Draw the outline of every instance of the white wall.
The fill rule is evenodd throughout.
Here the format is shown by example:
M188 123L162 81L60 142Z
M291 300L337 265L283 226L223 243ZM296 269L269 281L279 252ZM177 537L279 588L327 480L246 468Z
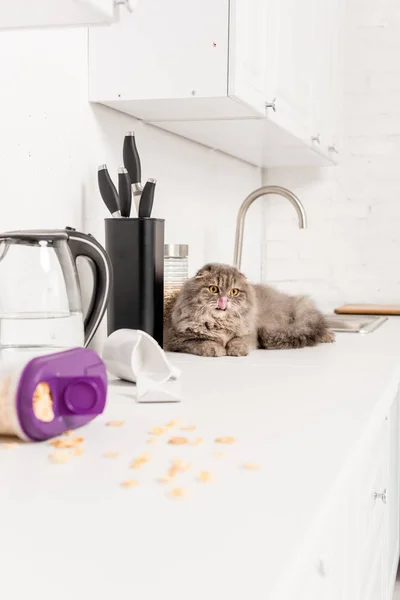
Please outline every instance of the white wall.
M87 101L87 32L83 29L63 29L7 32L0 32L0 230L10 229L72 226L95 235L103 242L104 218L108 216L97 189L97 164L107 163L116 182L117 168L122 164L122 143L126 130L135 129L142 162L143 180L152 175L158 179L154 216L166 218L166 242L189 243L191 273L207 261L232 262L236 211L247 193L260 185L261 170L138 122L131 118L101 106L90 106ZM261 259L260 240L262 226L259 206L251 209L248 221L243 267L252 279L259 279Z
M309 220L309 230L298 232L294 211L283 199L265 200L266 239L265 276L267 280L290 292L304 292L314 295L320 305L330 307L345 302L400 302L400 14L399 0L347 0L346 44L344 114L344 130L346 134L340 153L341 166L337 168L313 169L271 169L264 175L267 182L286 186L299 195L305 206Z

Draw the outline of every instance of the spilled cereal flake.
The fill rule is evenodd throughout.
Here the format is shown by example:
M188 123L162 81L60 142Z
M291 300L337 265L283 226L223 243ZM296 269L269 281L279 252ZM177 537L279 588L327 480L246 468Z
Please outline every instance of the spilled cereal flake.
M121 482L121 487L127 488L134 487L139 485L139 482L136 480L132 479L130 480L126 480Z
M203 439L199 437L197 438L196 438L192 441L192 445L196 446L201 444L203 441Z
M177 466L172 466L169 470L168 472L168 476L170 479L175 477L179 470Z
M66 449L73 448L75 444L71 440L67 439L68 440L58 439L54 439L50 441L49 440L49 445L53 446L55 448Z
M244 465L243 463L243 468L247 470L258 470L262 467L258 464L252 463L245 463Z
M76 437L72 439L72 443L76 444L77 445L81 444L85 441L83 437Z
M114 420L106 423L105 425L109 427L119 427L124 425L125 421L122 421Z
M166 430L162 427L154 427L150 430L150 434L155 435L161 435Z
M192 431L196 430L196 426L194 425L190 425L192 426L184 426L180 428L183 431Z
M169 476L165 476L157 479L158 483L162 484L166 484L170 483L171 479L171 477Z
M144 453L132 461L129 468L135 469L139 469L140 468L146 463L150 460L150 456L148 453Z
M56 451L49 455L49 459L51 462L61 464L66 463L70 460L70 456L66 453L60 451Z
M191 463L185 463L183 460L179 459L173 459L172 462L172 468L176 474L176 472L184 472L188 471L191 467Z
M175 498L184 498L186 495L186 493L184 489L182 488L173 488L169 493L170 497Z
M169 439L168 444L175 445L184 445L189 443L189 441L187 438L183 437L174 437Z
M202 471L204 472L200 472L198 476L198 480L201 482L209 482L213 480L213 477L211 473L206 471Z
M84 442L84 438L82 437L74 437L76 438L71 438L65 439L57 438L49 441L50 445L56 448L64 449L68 449L76 447Z
M104 454L103 456L107 458L115 458L119 456L119 453L114 451L109 451L105 453Z
M236 441L234 437L228 436L224 436L226 437L219 437L215 439L216 444L217 443L226 444L231 444L235 442Z
M5 443L2 443L0 447L6 450L13 449L19 446L20 444L17 442L9 442Z
M181 422L180 418L175 420L172 420L165 425L166 430L167 429L170 429L180 424Z

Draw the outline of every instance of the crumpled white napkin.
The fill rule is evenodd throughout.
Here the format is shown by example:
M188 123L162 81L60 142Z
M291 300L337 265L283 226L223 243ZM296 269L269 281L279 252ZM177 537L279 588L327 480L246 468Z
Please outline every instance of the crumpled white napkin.
M165 353L152 336L141 330L120 329L114 332L106 340L103 351L103 359L109 372L119 378L136 383L137 402L177 402L181 401L180 387L174 380L180 379L181 371L170 363Z

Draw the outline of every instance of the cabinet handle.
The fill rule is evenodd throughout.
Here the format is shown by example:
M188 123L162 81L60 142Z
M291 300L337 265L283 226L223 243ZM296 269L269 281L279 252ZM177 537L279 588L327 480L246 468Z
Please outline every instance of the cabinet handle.
M333 145L329 145L328 147L328 151L331 152L338 154L339 154L339 151L336 145L334 143Z
M273 111L276 112L276 98L275 98L271 101L273 102L266 102L265 104L265 109L272 108Z
M320 144L320 133L319 133L316 135L311 137L311 141L316 143Z
M374 500L381 499L381 500L383 504L387 504L387 490L385 489L383 489L383 491L379 493L378 492L374 492Z
M114 0L114 6L125 6L128 12L131 13L132 13L134 9L133 4L131 0Z
M318 574L322 577L326 577L327 573L327 571L324 557L322 556L320 556L318 560L317 568Z

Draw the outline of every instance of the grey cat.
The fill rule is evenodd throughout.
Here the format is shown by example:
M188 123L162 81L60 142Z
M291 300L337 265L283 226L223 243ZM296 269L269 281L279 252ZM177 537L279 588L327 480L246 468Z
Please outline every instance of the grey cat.
M327 322L310 299L304 296L289 296L267 286L250 284L244 275L235 268L225 264L207 264L192 278L188 280L174 300L169 305L168 313L165 317L165 346L166 350L215 357L227 355L234 356L245 356L254 348L271 349L298 348L334 341L334 334L328 328Z

